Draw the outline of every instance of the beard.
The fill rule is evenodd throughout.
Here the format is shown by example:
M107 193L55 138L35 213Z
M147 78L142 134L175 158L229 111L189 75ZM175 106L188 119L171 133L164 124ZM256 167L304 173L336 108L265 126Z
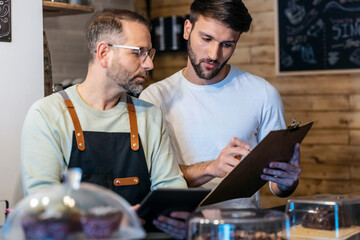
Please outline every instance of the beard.
M213 60L209 58L205 58L198 60L196 55L191 46L190 35L189 37L187 46L188 50L188 55L191 63L196 73L199 78L207 80L211 80L215 77L216 77L226 64L230 58L226 59L221 65L217 60ZM210 63L215 65L214 69L209 69L200 65L203 63Z
M124 68L118 63L116 62L117 63L112 63L107 70L106 75L111 81L115 83L119 86L123 88L127 93L131 93L135 96L139 95L143 89L143 81L136 80L138 79L136 78L142 76L146 75L146 71L145 73L136 73L134 74Z

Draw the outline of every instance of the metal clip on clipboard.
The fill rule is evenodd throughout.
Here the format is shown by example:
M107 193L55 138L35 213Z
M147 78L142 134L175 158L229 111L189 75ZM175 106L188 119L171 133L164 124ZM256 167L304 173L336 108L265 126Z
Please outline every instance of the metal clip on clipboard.
M296 118L293 118L291 123L290 126L287 127L288 130L291 131L298 129L300 124L302 123L300 122L296 122Z

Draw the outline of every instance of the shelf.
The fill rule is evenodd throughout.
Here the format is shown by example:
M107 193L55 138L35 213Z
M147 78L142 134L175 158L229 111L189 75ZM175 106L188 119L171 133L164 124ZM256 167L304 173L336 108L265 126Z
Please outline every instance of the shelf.
M62 16L67 15L83 14L90 13L94 12L94 8L90 6L76 5L66 3L47 1L43 1L43 16L46 17Z

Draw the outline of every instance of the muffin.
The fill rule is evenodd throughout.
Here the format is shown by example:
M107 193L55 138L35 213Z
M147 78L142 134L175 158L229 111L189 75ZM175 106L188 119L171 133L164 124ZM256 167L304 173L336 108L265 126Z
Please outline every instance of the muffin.
M122 218L122 212L119 210L109 206L103 206L99 207L95 207L91 209L82 216L81 221L82 228L83 232L87 237L99 239L104 238L108 238L116 232L119 228L120 223Z
M23 229L24 233L26 239L48 239L59 240L66 239L70 235L77 232L81 231L80 217L80 213L76 210L71 208L62 208L55 209L34 209L30 212L24 215L21 221L21 225Z

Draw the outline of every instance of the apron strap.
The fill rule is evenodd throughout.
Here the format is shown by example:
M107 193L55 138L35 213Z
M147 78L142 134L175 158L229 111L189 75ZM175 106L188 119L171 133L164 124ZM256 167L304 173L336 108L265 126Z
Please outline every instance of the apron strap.
M130 128L130 134L131 146L132 150L137 151L139 148L139 142L138 131L136 113L135 107L132 100L132 99L129 95L125 95L127 96L127 107L129 116Z
M58 92L60 93L60 94L63 98L69 112L72 120L73 122L74 128L77 144L77 146L80 151L84 151L85 149L85 144L83 132L77 115L74 107L71 100L69 98L68 94L63 90L62 90Z

